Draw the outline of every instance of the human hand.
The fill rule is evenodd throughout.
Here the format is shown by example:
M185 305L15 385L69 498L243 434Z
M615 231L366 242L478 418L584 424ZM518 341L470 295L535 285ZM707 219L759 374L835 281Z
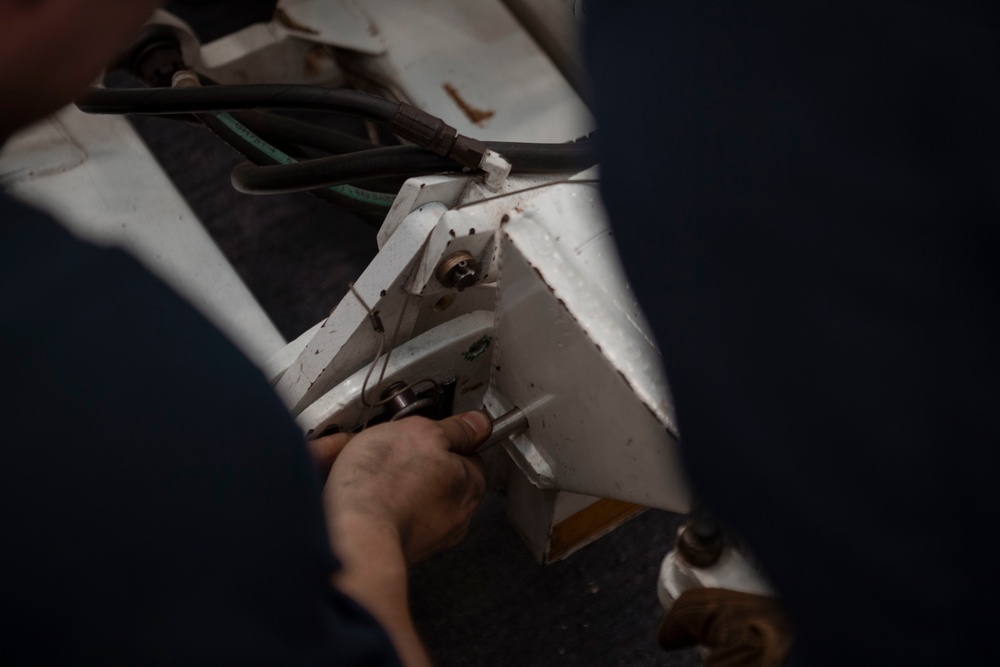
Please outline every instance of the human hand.
M403 663L409 667L428 667L431 663L410 618L407 599L407 566L459 542L466 534L473 512L486 491L482 462L474 452L493 430L489 416L481 412L467 412L438 422L416 417L373 427L355 435L339 434L308 441L309 450L320 469L329 471L323 494L326 515L333 546L342 564L334 579L336 586L364 606L377 618L389 634Z
M329 476L333 465L340 453L353 438L355 434L351 433L338 433L315 438L310 438L306 440L307 449L313 461L319 470L322 479L326 480Z
M438 422L416 417L373 427L353 436L341 434L310 442L310 449L320 466L333 464L324 491L324 503L336 549L362 531L379 530L395 534L408 564L413 564L441 550L459 543L465 536L474 511L484 495L485 485L482 462L473 452L491 434L491 419L484 413L474 410Z

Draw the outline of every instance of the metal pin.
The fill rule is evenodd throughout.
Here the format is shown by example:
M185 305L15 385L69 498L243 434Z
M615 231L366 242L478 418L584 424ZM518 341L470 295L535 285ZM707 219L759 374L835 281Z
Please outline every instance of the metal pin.
M522 432L527 429L528 423L527 419L522 411L515 407L514 409L494 419L492 432L490 436L475 452L479 454L484 452L499 444L509 438Z

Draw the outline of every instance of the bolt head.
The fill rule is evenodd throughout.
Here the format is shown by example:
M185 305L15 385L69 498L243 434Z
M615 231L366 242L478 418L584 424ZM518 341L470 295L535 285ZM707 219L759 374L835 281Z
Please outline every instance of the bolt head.
M440 282L447 287L451 287L461 291L475 284L478 278L478 266L474 257L466 251L460 251L442 260L437 269L436 274Z

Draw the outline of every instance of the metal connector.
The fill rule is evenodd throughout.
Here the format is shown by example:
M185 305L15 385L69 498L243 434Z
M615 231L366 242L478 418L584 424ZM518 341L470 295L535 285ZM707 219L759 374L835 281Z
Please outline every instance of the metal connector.
M418 108L406 103L401 103L397 113L390 125L390 130L399 137L410 141L440 156L449 158L469 170L484 170L487 174L487 183L492 189L493 183L502 182L507 176L497 177L504 167L497 161L498 155L489 150L484 142L458 133L456 129L438 118ZM498 158L501 162L506 163L504 159Z
M479 167L485 174L485 185L491 190L495 192L500 190L511 172L512 168L512 164L501 155L491 150L487 150L483 155Z
M468 251L459 251L443 259L438 266L435 273L437 278L444 286L461 291L475 284L478 277L478 265L474 257Z
M457 130L440 119L418 108L406 103L401 103L398 111L390 126L390 130L399 137L413 142L443 157L448 157L454 148L458 134ZM462 164L474 169L479 164L469 165Z

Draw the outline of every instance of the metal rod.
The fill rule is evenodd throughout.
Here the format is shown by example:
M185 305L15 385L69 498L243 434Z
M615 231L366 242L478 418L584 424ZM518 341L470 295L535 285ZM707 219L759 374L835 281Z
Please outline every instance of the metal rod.
M476 451L477 455L499 444L509 438L522 432L527 429L528 425L527 419L522 411L518 407L498 417L493 420L493 429L490 436Z

